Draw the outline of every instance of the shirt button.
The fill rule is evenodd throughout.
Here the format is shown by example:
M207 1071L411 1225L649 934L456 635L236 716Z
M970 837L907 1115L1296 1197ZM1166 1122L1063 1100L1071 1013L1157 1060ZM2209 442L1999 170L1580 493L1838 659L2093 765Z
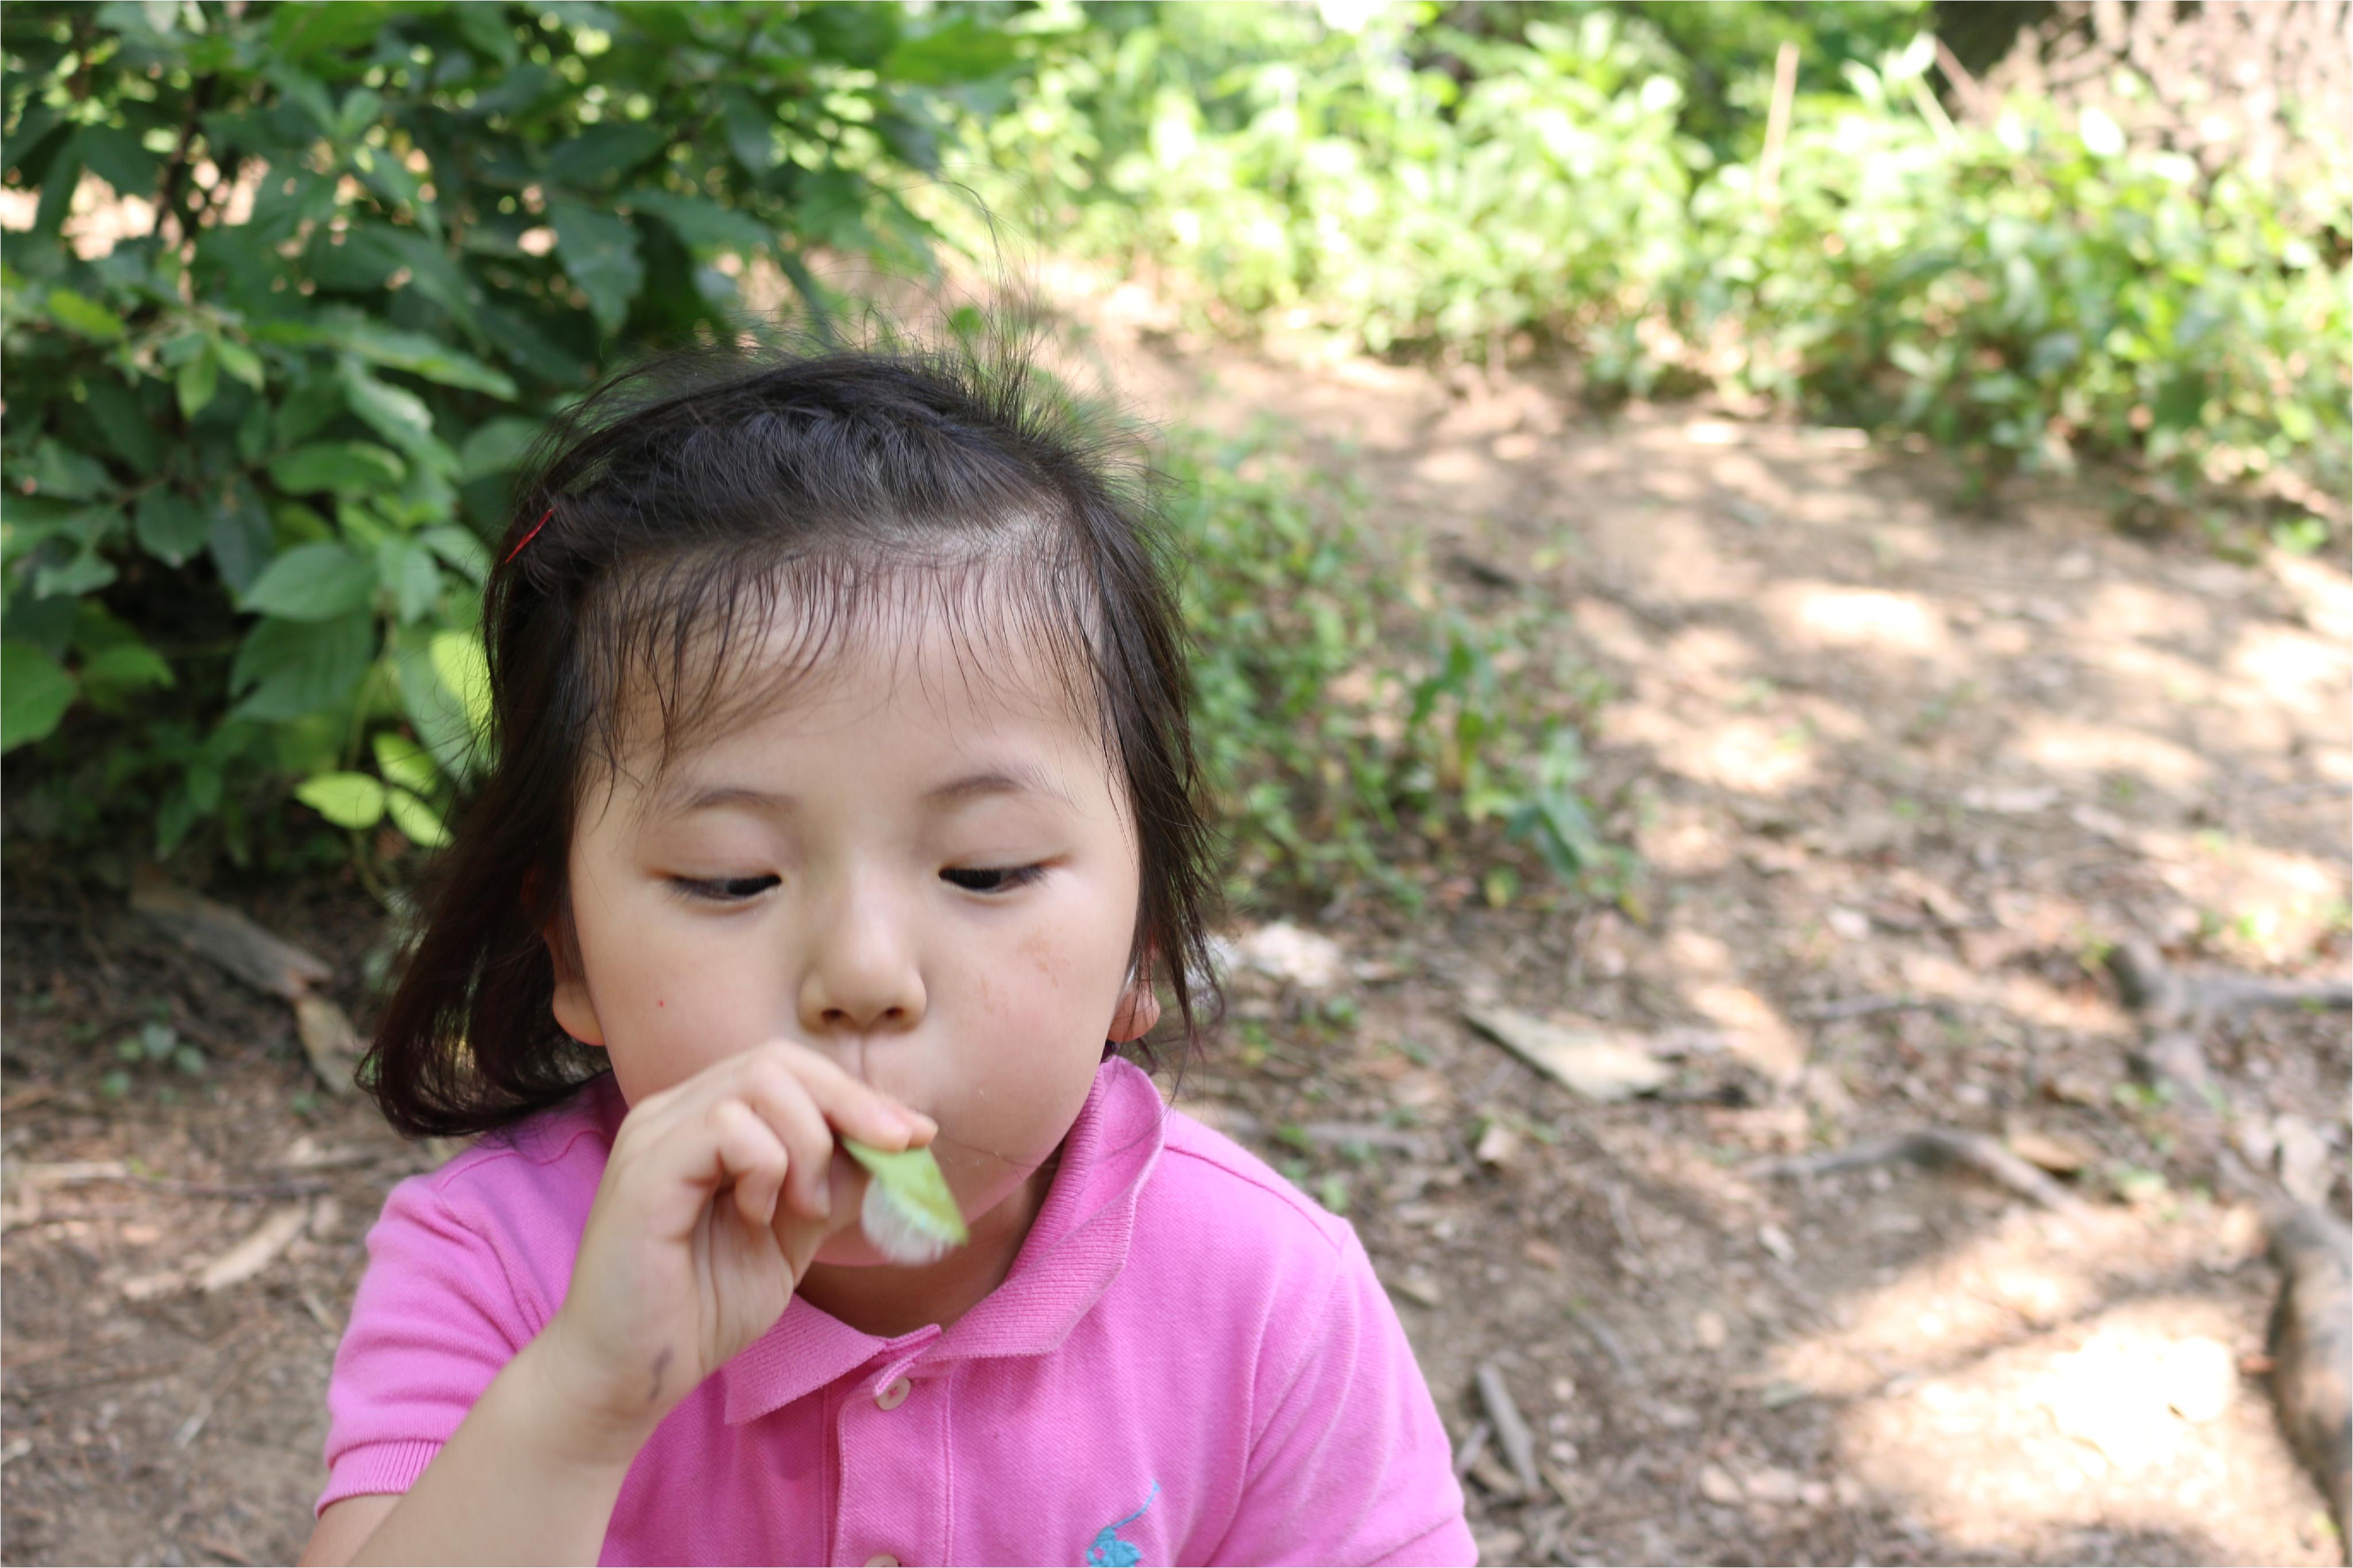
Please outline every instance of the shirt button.
M897 1408L909 1395L912 1390L911 1381L904 1375L889 1384L876 1397L876 1404L881 1410L889 1411Z
M867 1560L866 1568L900 1568L899 1560L893 1555L887 1553L879 1553Z

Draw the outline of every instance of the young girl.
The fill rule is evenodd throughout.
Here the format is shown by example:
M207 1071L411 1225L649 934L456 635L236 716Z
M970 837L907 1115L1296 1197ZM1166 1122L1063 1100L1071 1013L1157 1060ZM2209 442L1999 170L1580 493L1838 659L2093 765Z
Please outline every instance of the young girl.
M1118 1046L1145 1042L1166 984L1192 1045L1210 849L1188 726L1183 637L1162 540L1090 443L1025 379L964 355L713 351L663 361L603 385L543 440L484 608L494 713L489 768L426 895L425 922L364 1075L394 1124L410 1134L495 1134L389 1196L332 1374L327 1484L306 1563L1468 1563L1474 1559L1443 1430L1399 1325L1354 1232L1235 1144L1173 1110ZM859 1226L865 1175L837 1141L934 1151L971 1238L930 1264L892 1263Z

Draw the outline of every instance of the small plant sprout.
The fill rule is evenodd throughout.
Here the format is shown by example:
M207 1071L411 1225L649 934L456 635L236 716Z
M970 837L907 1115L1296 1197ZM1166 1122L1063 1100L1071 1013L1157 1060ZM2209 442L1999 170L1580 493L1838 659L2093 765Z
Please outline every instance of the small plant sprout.
M842 1141L845 1151L869 1172L871 1178L860 1208L860 1227L880 1252L898 1265L929 1263L968 1239L968 1231L931 1149L922 1147L892 1153L848 1138Z

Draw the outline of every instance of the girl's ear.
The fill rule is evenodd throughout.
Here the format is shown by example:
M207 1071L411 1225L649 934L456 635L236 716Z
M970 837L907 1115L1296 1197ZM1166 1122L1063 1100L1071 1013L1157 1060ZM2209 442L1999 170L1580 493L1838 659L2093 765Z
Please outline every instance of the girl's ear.
M548 950L554 978L551 1009L556 1022L565 1032L582 1044L600 1047L605 1045L604 1033L582 973L576 937L570 928L568 911L551 921L540 932Z
M1106 1037L1111 1042L1119 1043L1135 1039L1147 1033L1157 1022L1161 1015L1161 1005L1150 980L1151 961L1147 958L1122 996Z

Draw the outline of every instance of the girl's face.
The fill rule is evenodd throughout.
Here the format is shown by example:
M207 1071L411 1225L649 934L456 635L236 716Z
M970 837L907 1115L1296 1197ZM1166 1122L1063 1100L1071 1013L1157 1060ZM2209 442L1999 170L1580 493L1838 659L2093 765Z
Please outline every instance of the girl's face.
M936 614L877 610L871 626L789 692L676 757L658 782L639 767L587 794L570 853L570 903L581 966L576 975L559 959L555 1017L571 1035L607 1050L622 1095L633 1104L733 1054L781 1037L815 1048L940 1124L934 1152L975 1230L1051 1154L1084 1104L1108 1038L1136 1034L1155 1010L1130 992L1129 949L1138 910L1140 863L1124 787L1094 731L1039 659L1010 647L956 649ZM820 1262L880 1262L854 1226L827 1242ZM788 626L765 645L776 651L794 640Z

